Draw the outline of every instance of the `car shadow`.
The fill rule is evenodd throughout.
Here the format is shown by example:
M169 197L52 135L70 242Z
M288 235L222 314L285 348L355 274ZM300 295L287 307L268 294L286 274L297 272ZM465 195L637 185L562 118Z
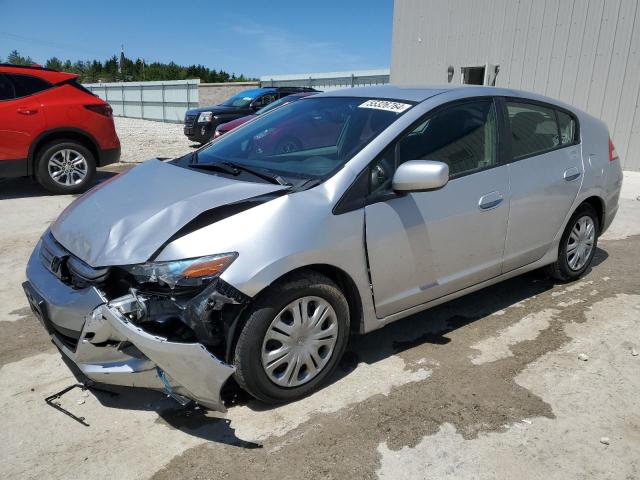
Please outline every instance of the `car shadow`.
M325 386L338 382L355 370L359 363L374 364L388 357L423 344L446 346L453 340L447 335L474 322L483 320L491 315L553 288L558 283L541 270L536 270L482 289L389 324L366 335L353 335L335 373ZM230 384L224 400L232 404L242 404L255 411L265 411L276 407L256 401L238 387ZM608 252L598 247L591 264L585 275L608 258Z
M33 178L27 177L20 177L16 178L8 178L0 179L0 200L54 196L57 196L49 192L42 187ZM103 182L136 165L134 164L116 164L97 170L96 176L96 184Z
M553 288L557 283L541 271L534 271L494 285L392 323L366 335L354 335L336 371L324 387L343 379L356 369L359 363L373 364L404 351L423 344L431 344L446 348L452 341L448 334L516 304ZM104 407L131 410L154 411L158 414L157 422L205 440L248 449L262 448L260 444L244 440L236 436L230 421L219 412L209 412L192 405L182 406L163 393L149 389L121 387L109 385L95 385L99 388L91 391ZM222 390L222 398L228 408L241 405L257 412L272 410L282 405L268 405L254 399L237 385L232 377ZM598 247L591 266L595 267L607 259L609 253ZM63 355L63 359L80 383L87 380L76 366Z

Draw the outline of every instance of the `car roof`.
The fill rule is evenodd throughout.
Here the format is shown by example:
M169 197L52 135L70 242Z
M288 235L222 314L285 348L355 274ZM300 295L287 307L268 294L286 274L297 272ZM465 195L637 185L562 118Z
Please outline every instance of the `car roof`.
M54 84L60 83L68 80L78 78L77 74L58 71L44 68L38 65L31 65L27 66L8 64L1 63L0 66L0 73L15 74L27 74L36 76Z
M433 96L437 95L453 88L452 86L440 87L441 86L418 87L408 86L408 87L389 84L381 85L361 87L348 88L323 92L316 95L318 97L352 97L373 98L403 100L414 102L421 102Z
M324 92L315 95L314 97L355 97L410 101L419 103L442 93L455 91L457 98L464 98L468 96L478 96L485 95L515 97L541 101L570 109L575 112L576 108L558 100L530 92L498 87L473 85L445 85L423 86L401 86L390 84L349 88Z

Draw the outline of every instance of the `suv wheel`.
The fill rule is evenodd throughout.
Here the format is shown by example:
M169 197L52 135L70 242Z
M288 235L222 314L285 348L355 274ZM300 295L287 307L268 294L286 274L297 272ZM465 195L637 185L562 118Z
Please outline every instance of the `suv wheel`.
M548 267L549 274L554 278L560 281L567 282L575 280L582 276L591 264L597 246L598 234L600 228L597 213L590 204L582 204L573 215L568 223L561 239L558 254L558 259Z
M335 369L346 347L349 333L349 311L347 302L341 291L329 278L314 272L304 272L291 277L282 283L276 284L260 296L251 310L236 345L234 361L236 369L235 378L243 388L255 397L267 403L275 403L299 399L318 389Z
M36 177L39 183L50 192L58 194L72 194L82 192L94 184L96 172L96 163L94 155L84 146L74 141L64 140L50 143L44 146L40 151L37 157Z

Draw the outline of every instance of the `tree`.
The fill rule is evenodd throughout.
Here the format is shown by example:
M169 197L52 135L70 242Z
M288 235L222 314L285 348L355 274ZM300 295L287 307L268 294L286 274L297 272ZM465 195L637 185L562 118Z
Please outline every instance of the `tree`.
M45 65L46 68L56 70L62 70L63 68L63 62L59 59L57 57L53 57L49 59L48 59Z
M74 73L78 75L81 82L90 83L102 81L106 82L123 81L140 81L192 79L197 78L204 83L209 83L235 81L246 81L244 75L229 74L223 70L210 69L202 64L183 66L179 65L174 62L164 63L159 62L147 63L142 59L138 58L134 60L122 55L121 61L115 54L105 61L95 60L78 60L74 62L53 57L49 58L45 63L46 68ZM8 63L20 65L29 65L35 62L29 57L24 57L14 49L7 58Z
M7 58L7 63L17 65L31 65L35 63L30 57L25 57L21 56L17 50L12 50L9 54Z

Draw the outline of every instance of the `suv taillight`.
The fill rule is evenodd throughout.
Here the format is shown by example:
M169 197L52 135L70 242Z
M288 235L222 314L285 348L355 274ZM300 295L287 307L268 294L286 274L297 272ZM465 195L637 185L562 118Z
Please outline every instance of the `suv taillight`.
M113 110L112 109L109 105L85 105L84 107L87 109L104 116L108 117L112 117Z
M609 161L613 161L619 158L613 143L610 137L609 139Z

